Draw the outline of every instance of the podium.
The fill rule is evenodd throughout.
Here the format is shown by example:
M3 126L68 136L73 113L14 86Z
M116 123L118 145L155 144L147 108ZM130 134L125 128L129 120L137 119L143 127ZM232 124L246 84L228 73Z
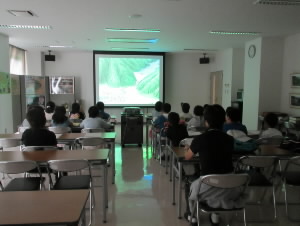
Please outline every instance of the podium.
M126 144L136 144L140 146L142 145L143 141L143 114L136 108L131 108L128 110L129 108L124 108L124 110L121 114L121 143L123 148Z

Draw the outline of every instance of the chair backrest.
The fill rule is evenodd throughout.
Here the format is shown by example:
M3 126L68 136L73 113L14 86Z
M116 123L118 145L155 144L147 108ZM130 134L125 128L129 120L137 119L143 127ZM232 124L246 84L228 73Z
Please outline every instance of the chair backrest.
M247 186L250 178L251 177L247 174L215 174L211 175L207 175L202 177L201 182L210 186L218 188L222 188L226 189L239 187L243 186Z
M0 161L0 172L8 174L17 174L24 173L37 168L39 172L39 169L38 164L35 162L30 160L27 160L23 161Z
M189 131L199 132L203 132L208 128L205 127L195 126L191 126L186 129Z
M2 138L4 139L0 139L0 147L5 148L16 147L21 145L21 143L20 139Z
M82 147L82 149L86 149L99 148L105 148L107 143L106 143L104 139L99 137L79 137L81 138L77 138L75 141L76 144L80 144Z
M288 169L288 168L294 166L292 165L296 166L297 170L298 171L299 171L300 163L300 156L297 156L290 158L287 163L284 170L285 173ZM295 169L293 169L291 170L295 171Z
M179 147L183 147L190 146L192 142L193 138L186 138L182 140L181 140L179 144Z
M48 127L48 130L51 131L56 134L60 134L67 133L71 132L71 128L69 127Z
M255 141L257 145L265 144L272 145L280 145L284 139L284 137L280 136L272 136L274 137L266 138L260 138Z
M105 129L103 128L85 128L81 130L81 133L92 133L105 132Z
M50 169L61 172L70 172L79 171L88 168L90 174L90 166L88 161L83 159L81 160L75 160L71 159L69 160L54 160L48 161L48 165Z
M18 132L22 134L23 133L25 133L23 132L31 127L24 127L20 126L19 128L18 126Z
M240 158L237 163L237 167L240 164L257 168L266 168L270 167L275 166L277 162L277 158L272 156L244 156Z
M56 146L23 146L21 149L21 151L28 151L28 152L32 151L36 151L49 150L56 150L60 149Z

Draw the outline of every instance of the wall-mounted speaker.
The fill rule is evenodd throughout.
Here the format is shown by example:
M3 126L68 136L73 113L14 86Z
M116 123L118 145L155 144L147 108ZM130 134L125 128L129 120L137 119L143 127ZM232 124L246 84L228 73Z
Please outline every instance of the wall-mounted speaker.
M50 53L47 55L45 55L45 61L55 61L55 55L51 55L51 50L47 51Z
M199 59L200 64L209 64L210 60L207 56L206 58L206 53L204 53L202 58Z

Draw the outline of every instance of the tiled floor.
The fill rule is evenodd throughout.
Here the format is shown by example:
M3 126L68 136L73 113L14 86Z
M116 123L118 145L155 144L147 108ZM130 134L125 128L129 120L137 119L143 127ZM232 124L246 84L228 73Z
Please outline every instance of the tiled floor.
M171 184L168 175L165 174L165 170L156 160L152 159L151 149L145 147L141 148L136 146L127 146L124 148L117 144L116 147L116 185L109 184L109 205L106 226L186 226L189 224L183 219L177 219L177 206L171 205ZM271 221L273 212L271 201L271 197L267 195L266 202L261 208L256 206L247 205L247 218L250 226L273 225L300 225L300 222L291 223L285 216L285 210L283 204L278 204L278 220L274 222ZM102 222L101 208L97 200L95 211L95 225L104 225ZM243 225L241 216L239 216L229 225ZM210 225L207 216L203 214L201 219L203 219L201 225ZM282 193L279 187L277 194L279 203L283 201ZM291 207L295 210L293 215L298 217L300 208ZM98 201L100 197L99 188L96 188L96 197ZM260 221L259 220L268 221L264 223L253 223L249 221ZM297 195L300 196L298 191Z

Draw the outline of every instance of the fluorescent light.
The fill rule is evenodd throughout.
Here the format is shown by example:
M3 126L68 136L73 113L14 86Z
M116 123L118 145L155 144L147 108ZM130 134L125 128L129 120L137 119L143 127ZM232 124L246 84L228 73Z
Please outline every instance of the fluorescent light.
M47 25L0 25L0 28L15 29L38 29L47 30L52 29L52 27Z
M257 0L252 4L256 4L271 5L300 5L300 0Z
M106 31L118 31L133 32L160 32L160 30L158 29L138 29L122 28L105 28Z
M115 50L149 50L149 48L133 48L119 47L113 47L110 49Z
M222 35L259 35L262 33L258 32L240 32L224 31L212 31L208 32L211 34Z
M128 43L155 43L159 40L157 39L143 39L127 38L108 38L107 41L110 42Z
M64 46L60 45L62 46L58 45L51 45L47 47L52 48L71 48L74 46Z

